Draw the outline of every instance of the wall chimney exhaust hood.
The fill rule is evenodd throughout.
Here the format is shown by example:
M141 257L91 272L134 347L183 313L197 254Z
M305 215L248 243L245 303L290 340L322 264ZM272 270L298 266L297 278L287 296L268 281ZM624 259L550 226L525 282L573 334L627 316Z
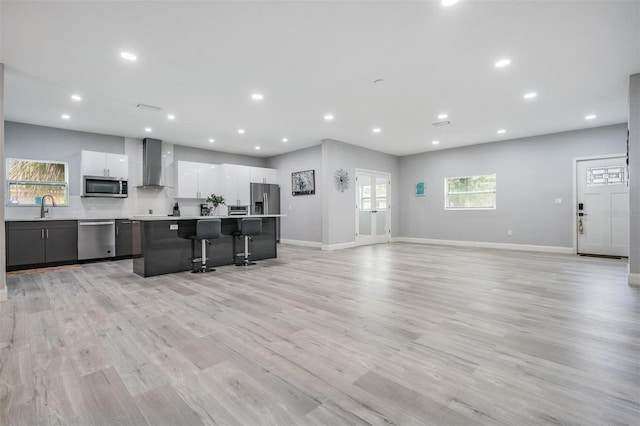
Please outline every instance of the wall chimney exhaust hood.
M157 139L149 138L145 138L143 141L143 184L136 188L153 189L162 189L168 187L161 184L162 170L162 141Z

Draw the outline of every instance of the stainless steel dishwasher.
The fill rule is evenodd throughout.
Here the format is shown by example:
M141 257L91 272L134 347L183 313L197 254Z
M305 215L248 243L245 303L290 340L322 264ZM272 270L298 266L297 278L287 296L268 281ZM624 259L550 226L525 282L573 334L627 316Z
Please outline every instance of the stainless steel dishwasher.
M115 220L78 220L78 259L83 260L115 257Z

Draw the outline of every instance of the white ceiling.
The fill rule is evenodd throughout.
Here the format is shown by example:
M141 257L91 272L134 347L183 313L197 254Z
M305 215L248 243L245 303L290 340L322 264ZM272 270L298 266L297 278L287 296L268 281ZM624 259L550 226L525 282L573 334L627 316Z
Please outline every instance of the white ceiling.
M2 1L1 61L5 63L5 114L7 120L138 138L149 136L178 144L252 155L269 156L317 144L326 137L397 155L402 155L518 137L627 122L627 76L640 72L640 1L479 1L463 0L448 8L436 1L231 1L227 2L143 1L60 2ZM441 112L449 113L450 126L435 128L431 126ZM139 103L161 106L162 112L141 111L135 107ZM121 50L137 54L135 64L120 59ZM495 69L495 60L510 57L511 66ZM536 100L524 101L522 95L530 90L538 93ZM253 91L264 94L263 102L251 101ZM82 103L69 100L72 93L82 94ZM336 118L329 124L322 117L331 112ZM585 122L584 116L597 113L597 119ZM508 130L503 136L495 133L500 127ZM72 116L68 121L60 119L63 112ZM174 122L166 119L168 113L176 114ZM247 129L244 135L237 134L237 128ZM374 126L383 130L373 135Z

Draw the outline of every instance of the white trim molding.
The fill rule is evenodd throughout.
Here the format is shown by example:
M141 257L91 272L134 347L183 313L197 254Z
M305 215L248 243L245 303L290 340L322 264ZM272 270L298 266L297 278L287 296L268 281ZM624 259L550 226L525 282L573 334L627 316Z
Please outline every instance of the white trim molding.
M350 242L341 243L333 244L322 244L321 249L324 250L337 250L351 248L359 246L355 241Z
M0 289L0 302L6 302L8 299L8 294L6 286L5 288Z
M640 274L638 273L628 273L628 284L631 285L636 286L640 286Z
M531 245L522 244L502 243L481 242L452 240L429 239L425 238L397 237L392 238L392 242L401 242L421 244L441 245L467 247L514 250L564 254L575 254L572 247L551 246Z
M316 248L320 248L322 247L322 243L321 242L309 241L298 240L284 239L280 239L280 243L282 244L286 244L300 246Z

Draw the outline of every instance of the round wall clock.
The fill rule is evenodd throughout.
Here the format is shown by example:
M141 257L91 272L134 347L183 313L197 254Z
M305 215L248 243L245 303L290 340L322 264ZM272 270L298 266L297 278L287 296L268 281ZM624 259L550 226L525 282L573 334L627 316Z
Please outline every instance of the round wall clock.
M341 168L335 172L334 177L334 182L337 190L341 192L349 188L349 177L348 172Z

